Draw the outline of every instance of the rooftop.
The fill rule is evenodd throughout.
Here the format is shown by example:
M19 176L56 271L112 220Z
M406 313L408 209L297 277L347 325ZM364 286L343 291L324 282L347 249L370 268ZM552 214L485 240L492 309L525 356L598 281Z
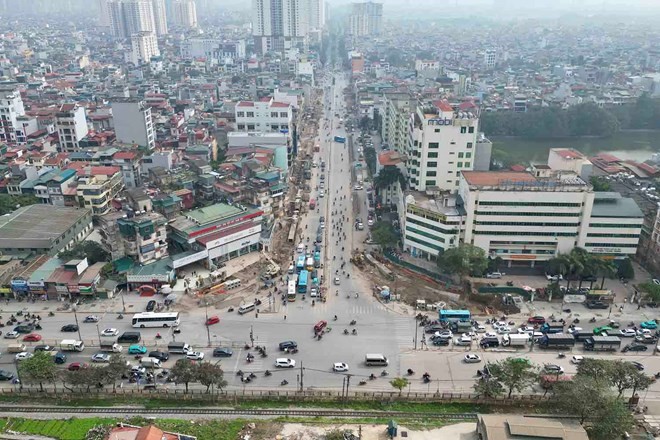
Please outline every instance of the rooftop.
M556 173L550 177L536 177L530 173L525 171L463 171L462 176L473 189L505 191L561 191L572 192L589 190L590 186L574 173Z
M591 217L602 218L600 217L615 218L634 218L643 219L644 215L638 205L632 198L624 198L619 193L613 192L596 192ZM637 225L631 224L631 228Z
M20 208L8 215L0 217L0 248L42 248L52 246L53 242L76 224L81 219L91 212L86 209L73 208L38 204Z
M483 427L487 435L488 440L540 440L544 439L549 440L588 440L587 434L583 427L575 420L563 419L556 419L540 417L532 417L508 415L479 415L479 425Z

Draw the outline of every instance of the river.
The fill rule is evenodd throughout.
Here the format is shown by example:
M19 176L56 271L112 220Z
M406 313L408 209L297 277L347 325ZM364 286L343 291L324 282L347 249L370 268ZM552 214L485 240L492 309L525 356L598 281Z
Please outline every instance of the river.
M506 152L519 163L523 164L534 163L547 163L549 148L575 148L590 157L602 152L606 152L625 160L634 160L642 162L651 158L652 154L660 151L660 131L639 131L621 131L608 138L593 138L589 137L579 138L544 139L530 139L515 137L488 137L493 143L493 148Z

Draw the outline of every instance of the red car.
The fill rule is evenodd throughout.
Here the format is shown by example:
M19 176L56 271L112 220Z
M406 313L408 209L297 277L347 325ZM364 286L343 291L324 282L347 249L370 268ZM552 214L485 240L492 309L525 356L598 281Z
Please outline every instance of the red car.
M81 369L89 367L87 363L75 362L74 362L69 364L68 369L70 371L77 371Z
M323 320L321 321L319 321L314 327L314 334L319 333L323 331L327 325L327 322Z
M206 324L207 326L219 323L220 320L218 316L212 316L207 319Z
M35 333L31 333L23 337L23 341L26 342L36 342L41 341L42 337L41 335Z
M543 325L546 321L544 317L542 316L535 316L528 318L528 323L533 324Z

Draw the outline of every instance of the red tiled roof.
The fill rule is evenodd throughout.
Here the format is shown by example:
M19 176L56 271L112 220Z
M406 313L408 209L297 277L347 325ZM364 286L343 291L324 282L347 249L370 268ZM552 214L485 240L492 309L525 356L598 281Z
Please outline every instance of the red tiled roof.
M272 102L271 105L271 107L286 108L287 108L291 105L290 104L281 102Z
M564 158L569 159L577 159L585 157L580 153L574 150L570 149L561 149L563 150L557 150L559 151L555 152Z
M77 175L90 176L98 176L100 175L111 176L121 171L120 167L114 166L85 166L77 170Z
M434 101L433 104L438 110L445 112L449 112L453 111L453 109L449 103L445 100L437 100L439 101Z
M136 156L137 155L133 152L127 151L121 151L114 154L113 159L119 159L123 160L124 159L128 159L133 160Z
M254 102L250 101L241 101L235 106L240 107L254 107Z
M251 222L245 222L247 223L230 228L212 233L196 239L198 243L205 245L209 242L215 240L219 238L228 236L233 234L250 228L255 226L255 224Z
M76 105L77 104L62 104L59 110L63 112L71 111L75 109Z

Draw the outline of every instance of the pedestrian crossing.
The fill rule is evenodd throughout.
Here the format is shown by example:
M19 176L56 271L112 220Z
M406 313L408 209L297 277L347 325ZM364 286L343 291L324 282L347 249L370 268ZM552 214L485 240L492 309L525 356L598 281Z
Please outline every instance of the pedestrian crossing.
M399 349L404 350L411 349L414 344L414 333L415 329L414 327L417 323L416 321L412 321L410 317L397 317L391 327L392 333Z
M375 315L389 312L388 308L381 304L356 305L352 305L347 308L343 305L338 305L331 303L327 303L317 302L315 306L308 305L304 303L300 303L296 302L288 305L305 311L306 315L308 313L314 316L324 316L338 314L353 316Z

